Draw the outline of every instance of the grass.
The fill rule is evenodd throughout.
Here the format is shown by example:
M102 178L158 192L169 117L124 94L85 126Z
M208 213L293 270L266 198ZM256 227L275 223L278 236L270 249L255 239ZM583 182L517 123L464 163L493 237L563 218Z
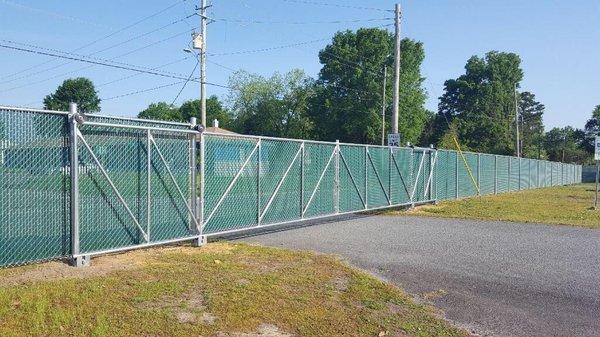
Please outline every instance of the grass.
M144 250L93 259L91 267L75 269L58 262L0 270L0 336L264 336L466 336L467 332L454 327L439 317L432 307L416 303L400 289L353 268L333 256L241 244L215 243L202 248L176 247Z
M593 211L593 205L595 186L591 184L581 184L573 186L565 186L530 190L483 197L441 202L437 205L429 205L418 207L410 211L410 214L428 216L455 218L467 218L489 220L497 220L568 225L600 229L600 211Z

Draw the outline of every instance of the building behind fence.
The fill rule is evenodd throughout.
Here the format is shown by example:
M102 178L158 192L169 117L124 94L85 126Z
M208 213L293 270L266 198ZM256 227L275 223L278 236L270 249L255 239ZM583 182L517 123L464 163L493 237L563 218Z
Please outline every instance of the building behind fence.
M419 148L388 147L200 132L191 124L130 119L98 115L81 116L74 113L0 107L0 266L9 266L37 261L72 258L79 265L86 263L89 256L135 248L191 240L201 243L208 236L341 214L544 187L580 183L582 166L505 156Z

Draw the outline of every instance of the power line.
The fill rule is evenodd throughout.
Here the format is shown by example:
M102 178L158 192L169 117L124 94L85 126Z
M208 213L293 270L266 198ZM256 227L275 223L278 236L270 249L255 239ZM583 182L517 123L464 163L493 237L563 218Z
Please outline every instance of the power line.
M70 52L58 51L54 49L45 48L36 46L29 44L25 44L12 41L8 40L0 40L0 41L32 47L55 52L60 52L66 54L73 55L77 57L90 57L93 55L109 50L140 38L151 34L164 29L173 25L181 22L193 16L194 15L189 15L183 18L172 22L168 24L126 40L112 45L100 50L91 53L87 55L75 54L74 52ZM59 68L72 63L72 61L68 61L58 65L28 74L15 78L13 78L0 82L0 84L8 83L10 82L28 78L34 76ZM123 57L125 55L120 55L114 58ZM53 60L50 61L45 63L51 63ZM191 31L189 29L186 33ZM156 43L163 42L160 41Z
M305 4L323 6L335 7L342 8L346 8L362 10L369 10L385 12L391 12L391 10L388 10L380 8L368 7L358 6L346 5L327 3L313 1L293 0L281 0L284 2L294 3Z
M200 62L198 59L187 80L184 83L182 87L173 100L171 104L172 105L174 104L179 97L182 92L185 88L186 86L189 82L197 68Z
M227 18L213 18L209 18L214 21L231 22L235 23L256 24L278 24L301 25L326 24L333 24L352 23L369 22L390 20L394 18L377 18L365 19L345 20L323 21L274 21L252 20L235 19Z
M94 22L93 22L88 19L83 19L72 16L61 14L54 12L49 11L27 6L22 4L11 1L5 0L0 0L2 2L13 7L17 7L31 11L41 13L60 19L64 19L79 23L84 24L88 27L90 25L107 29L111 29L110 27Z
M187 81L177 81L179 82L174 82L172 83L159 86L146 89L144 89L119 95L106 98L101 98L102 101L104 101L116 99L128 96L134 95L151 91L153 91L168 87L174 86L181 83L185 82Z
M332 38L325 38L323 39L314 40L290 44L277 46L258 49L246 50L232 52L218 53L206 53L210 56L222 56L233 55L246 54L253 53L266 52L274 50L289 48L310 44L324 41L328 41Z
M72 52L75 52L95 44L111 37L122 32L131 28L141 23L159 15L182 3L186 2L188 0L180 0L158 11L135 22L108 34L72 50ZM39 67L40 66L50 63L54 61L52 58L51 60L37 64L35 65L19 71L5 76L2 78L8 78ZM7 0L1 0L6 1Z
M115 83L124 80L141 75L143 74L141 73L137 73L129 75L128 75L117 79L102 83L97 86L97 87L101 87ZM153 70L157 70L168 66L174 64L181 62L190 58L192 56L188 56L183 58L163 64L153 68L150 69Z
M164 42L171 39L190 32L192 30L187 30L185 31L155 42L151 44L143 46L125 53L117 56L111 59L107 60L96 58L92 58L92 60L99 60L100 63L112 62L114 64L119 64L131 68L136 68L154 70L149 68L135 65L127 64L129 63L113 62L114 59L128 55L150 47L157 44ZM26 83L25 84L6 89L0 91L0 93L14 90L49 81L50 80L91 68L95 66L95 64L91 65L63 73L58 74L47 78ZM60 55L55 55L55 57L65 58L70 59L76 60L81 59L86 56L80 57L63 57ZM168 74L174 74L177 76L184 76L184 75L168 72L162 72ZM31 52L41 54L35 50ZM50 55L54 55L54 53L46 53ZM25 47L22 51L27 51ZM39 47L39 49L44 49L46 48ZM86 63L92 63L91 61ZM37 46L33 47L36 48Z
M185 81L179 81L167 84L149 88L135 91L106 98L102 98L103 101L116 99L120 98L134 95L138 94L157 90L168 87L174 86L182 83L187 82L187 80ZM218 87L227 88L233 90L240 90L235 88L224 85L209 82L205 82L206 85L216 86ZM194 81L197 82L199 78L194 78L190 81Z
M114 64L107 63L108 61L101 62L93 60L89 60L51 53L24 48L0 44L0 48L10 49L25 52L42 55L65 59L97 65L126 70L149 74L164 77L186 80L186 77L172 75L164 73L153 71L146 70L135 68Z
M235 69L221 64L210 60L207 60L207 62L215 65L224 69L228 70L232 72L236 72L237 70Z

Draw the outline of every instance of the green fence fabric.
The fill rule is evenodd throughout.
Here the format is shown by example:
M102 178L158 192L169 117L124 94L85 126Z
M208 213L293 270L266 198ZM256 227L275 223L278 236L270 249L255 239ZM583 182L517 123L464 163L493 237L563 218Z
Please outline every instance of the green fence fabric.
M581 182L581 166L529 159L466 152L463 157L455 151L412 147L398 148L247 136L232 134L214 134L191 131L189 124L88 115L78 127L77 172L71 172L71 119L67 113L0 107L0 266L9 266L38 261L67 258L73 255L72 244L79 242L79 255L93 254L122 249L198 238L203 236L346 213L460 198ZM80 231L73 231L71 208L78 210ZM77 181L79 204L73 203L71 179ZM71 242L72 234L79 233L79 241Z
M175 132L160 132L154 131L151 135L153 142L149 141L147 131L85 125L80 128L83 139L79 143L79 160L80 236L81 253L85 253L138 245L147 242L157 242L190 236L195 225L191 224L186 206L190 199L190 138L186 135ZM121 202L116 191L110 186L111 181L125 202ZM178 187L184 194L185 199L178 193ZM106 171L108 178L102 173L101 167ZM127 211L126 206L132 211L133 216ZM148 238L144 237L143 233L148 233ZM91 153L84 142L92 149ZM93 158L92 153L96 158L100 164ZM148 163L148 152L151 158Z
M69 205L70 195L70 183L68 174L67 119L66 115L40 113L0 109L0 266L20 264L29 262L59 258L67 256L70 249Z

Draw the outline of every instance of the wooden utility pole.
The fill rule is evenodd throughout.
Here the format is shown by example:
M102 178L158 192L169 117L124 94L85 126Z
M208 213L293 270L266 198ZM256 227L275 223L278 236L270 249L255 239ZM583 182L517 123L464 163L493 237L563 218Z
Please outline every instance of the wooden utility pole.
M200 70L200 89L201 111L201 125L205 127L207 126L206 121L206 44L207 22L207 18L206 13L207 5L206 0L201 0L200 14L201 22L200 21L201 28L202 44L200 52L200 61L201 65Z
M383 78L382 99L382 114L381 112L382 120L382 128L381 141L381 145L384 146L385 144L385 118L386 98L386 85L387 71L387 67L388 66L384 65L383 74Z
M517 85L515 82L514 86L514 90L515 110L515 115L516 135L516 157L521 157L520 144L519 120L519 111L518 107L517 90Z
M392 128L391 126L392 133L398 133L399 105L400 76L400 65L401 39L400 34L401 36L400 18L401 20L401 8L400 4L395 4L395 47L394 70L394 88L393 97L392 120Z

